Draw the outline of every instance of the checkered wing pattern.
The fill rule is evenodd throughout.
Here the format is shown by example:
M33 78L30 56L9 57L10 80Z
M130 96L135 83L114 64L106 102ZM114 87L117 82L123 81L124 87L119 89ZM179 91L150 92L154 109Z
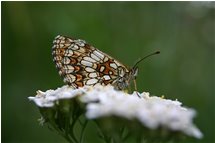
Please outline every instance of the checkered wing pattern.
M123 89L128 86L130 78L130 70L125 66L110 56L104 53L90 45L83 40L79 39L75 39L59 35L55 38L54 43L52 50L53 59L55 63L59 73L67 84L76 88L81 87L85 85L91 85L93 86L97 84L105 85L110 84L114 85L118 89Z

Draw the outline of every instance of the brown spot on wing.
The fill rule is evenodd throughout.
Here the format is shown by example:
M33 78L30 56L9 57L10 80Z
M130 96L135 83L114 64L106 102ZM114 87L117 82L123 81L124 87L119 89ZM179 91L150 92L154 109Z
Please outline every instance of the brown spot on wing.
M82 81L75 81L75 83L77 86L78 87L83 87L84 86Z
M115 69L111 67L110 66L111 63L115 63L113 61L113 59L110 59L102 65L106 66L105 67L104 71L102 72L107 75L110 73L110 70L113 74L115 71Z
M83 76L79 74L76 74L76 81L80 81L83 80Z
M70 64L74 65L75 63L76 65L78 61L74 58L70 57Z
M81 71L79 70L81 69L80 66L74 66L75 71L74 69L75 72Z

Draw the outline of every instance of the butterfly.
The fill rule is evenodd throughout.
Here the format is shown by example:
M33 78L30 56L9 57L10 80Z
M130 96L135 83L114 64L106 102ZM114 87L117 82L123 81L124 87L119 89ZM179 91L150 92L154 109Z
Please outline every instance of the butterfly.
M63 79L65 83L75 88L82 87L86 85L93 86L97 84L106 85L110 84L116 88L114 89L122 90L127 89L131 81L134 81L135 88L136 90L136 84L135 80L138 73L138 69L137 64L145 58L151 55L159 53L156 52L145 57L141 59L131 68L124 65L112 57L89 44L84 41L85 40L71 38L64 36L58 35L53 42L52 52L53 60L60 75Z

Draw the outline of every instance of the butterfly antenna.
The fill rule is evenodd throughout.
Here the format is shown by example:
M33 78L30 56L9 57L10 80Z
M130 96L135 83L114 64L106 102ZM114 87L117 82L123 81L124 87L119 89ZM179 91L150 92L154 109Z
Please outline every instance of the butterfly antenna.
M134 68L142 61L147 58L153 55L159 54L160 52L161 51L157 51L155 52L150 54L144 57L137 61L133 67Z

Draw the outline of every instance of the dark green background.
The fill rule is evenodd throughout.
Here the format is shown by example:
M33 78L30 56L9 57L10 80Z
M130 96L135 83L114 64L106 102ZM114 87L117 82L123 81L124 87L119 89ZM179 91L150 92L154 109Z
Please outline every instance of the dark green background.
M214 140L214 95L214 87L215 38L215 8L214 3L202 2L1 2L2 12L2 103L2 142L7 143L29 143L33 142L46 143L52 143L65 142L64 139L57 135L46 127L39 126L37 120L40 116L36 106L28 100L27 96L34 96L39 89L44 91L48 89L55 88L63 85L62 79L59 76L52 61L51 50L53 38L59 34L84 39L99 49L109 54L125 64L132 66L137 59L157 50L161 50L161 54L146 60L139 65L140 69L137 81L139 91L148 91L152 94L159 96L164 94L166 98L177 99L182 102L185 106L191 107L197 110L197 116L194 121L204 134L204 138L201 140L188 139L183 142L195 142L212 143ZM96 134L95 126L87 129L87 133ZM93 142L93 138L90 138L88 142Z

